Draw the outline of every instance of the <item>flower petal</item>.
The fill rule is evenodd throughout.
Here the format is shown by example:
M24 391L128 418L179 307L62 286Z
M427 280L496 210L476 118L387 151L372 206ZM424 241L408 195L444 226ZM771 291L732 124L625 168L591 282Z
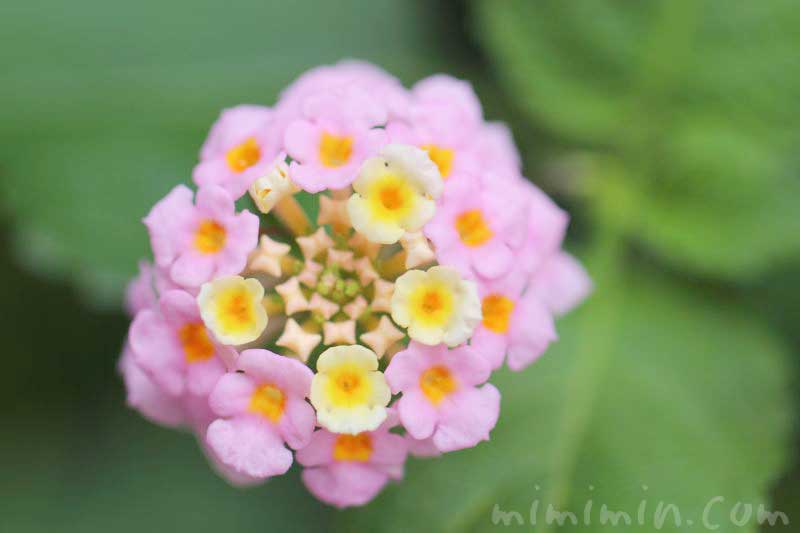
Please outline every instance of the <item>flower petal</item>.
M542 266L533 276L529 290L535 292L539 298L557 315L562 315L568 312L584 300L591 292L593 287L591 279L582 265L572 256L564 252L557 252L548 258Z
M229 373L222 376L218 381L209 397L209 405L216 415L223 417L229 417L241 414L246 412L256 387L253 379L249 376L242 373Z
M219 379L225 374L226 370L225 366L221 360L215 356L206 361L200 361L191 363L187 365L186 374L186 385L189 391L193 394L201 396L208 396L214 388Z
M284 474L292 464L292 455L268 423L249 417L239 417L229 420L218 419L209 426L206 437L208 443L221 462L235 471L256 478L263 478Z
M320 429L313 433L307 446L304 447L296 452L296 458L298 462L304 466L309 467L324 465L332 463L334 459L332 454L336 439L336 435L324 429Z
M441 406L440 420L433 437L434 443L441 452L446 452L473 447L481 441L489 439L489 434L496 424L498 418L500 405L500 393L493 385L487 384L480 388L463 390L452 397L444 400Z
M511 325L509 332L508 363L509 368L515 371L521 370L530 364L544 352L551 342L557 339L553 318L550 312L538 299L535 293L528 292L519 303L519 308Z
M176 396L182 394L184 389L183 364L182 354L173 337L172 333L163 318L153 311L149 310L144 310L137 315L131 325L129 337L134 359L139 367L147 373L151 379L171 395Z
M317 467L304 470L302 474L302 480L310 492L321 501L340 508L363 505L372 500L386 484L389 478L388 474L378 469L357 463L338 463L325 467Z
M316 419L315 412L312 406L303 399L293 398L289 398L286 402L283 415L278 424L278 430L281 436L290 447L294 449L301 449L308 445L315 427Z
M412 389L403 393L403 396L398 400L397 409L401 421L407 432L417 439L424 439L430 437L433 433L437 423L439 416L436 409L420 390L416 389Z
M119 370L123 377L127 394L126 401L127 405L137 410L146 418L158 424L170 427L178 426L184 423L185 417L180 399L167 393L152 381L148 375L135 363L131 349L126 345L119 363Z

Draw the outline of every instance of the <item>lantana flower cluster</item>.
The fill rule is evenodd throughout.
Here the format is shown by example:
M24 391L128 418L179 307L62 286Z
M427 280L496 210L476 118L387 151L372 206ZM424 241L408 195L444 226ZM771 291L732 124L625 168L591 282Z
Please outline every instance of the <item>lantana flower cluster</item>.
M143 261L127 292L127 307L133 318L120 363L130 405L155 423L192 430L215 470L235 485L257 484L300 464L304 485L320 500L339 507L362 505L375 497L389 481L402 479L407 455L432 456L472 447L489 438L500 413L501 394L488 380L504 364L517 372L534 362L556 338L554 318L570 310L588 294L591 284L580 263L560 249L569 217L521 174L520 159L506 126L483 120L481 107L469 83L443 75L428 77L408 89L380 69L358 61L311 69L287 88L273 108L243 104L223 111L210 130L192 174L195 189L180 184L155 204L144 220L152 244L153 262Z

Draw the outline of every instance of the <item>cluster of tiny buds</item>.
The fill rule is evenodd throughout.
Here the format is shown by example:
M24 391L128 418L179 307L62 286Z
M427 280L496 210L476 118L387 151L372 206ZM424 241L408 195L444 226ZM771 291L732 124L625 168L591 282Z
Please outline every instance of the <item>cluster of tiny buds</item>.
M197 193L180 184L159 201L145 218L155 261L143 262L126 295L133 319L120 363L130 405L158 424L191 428L216 470L233 484L247 486L284 473L296 462L303 466L302 480L321 501L340 507L362 505L376 496L389 481L401 479L407 455L431 456L472 447L489 438L500 414L500 392L487 380L504 362L515 372L533 363L556 338L554 318L574 307L589 293L592 283L579 263L560 249L569 217L521 175L517 152L505 127L484 121L478 100L467 83L441 75L422 80L409 91L383 71L364 63L346 62L309 71L288 88L274 108L246 105L226 110L212 127L193 172Z

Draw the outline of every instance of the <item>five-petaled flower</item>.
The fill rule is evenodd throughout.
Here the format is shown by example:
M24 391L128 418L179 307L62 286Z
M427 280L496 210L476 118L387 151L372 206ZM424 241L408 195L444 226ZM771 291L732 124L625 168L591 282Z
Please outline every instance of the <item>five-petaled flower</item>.
M156 263L159 268L168 269L172 282L192 289L219 276L238 274L246 265L248 256L257 243L259 219L247 210L236 214L233 198L221 187L213 186L202 188L197 192L196 205L192 202L192 191L184 185L178 185L166 197L156 204L144 220L149 232Z
M354 434L375 429L386 419L387 413L386 409L391 397L389 389L383 374L378 369L378 359L374 352L360 345L334 346L320 355L317 364L317 373L312 381L310 399L316 409L319 424L333 432Z
M285 473L292 464L292 454L283 443L294 449L302 449L309 443L315 424L314 410L305 400L309 393L313 373L304 364L263 349L252 349L241 352L237 365L239 372L226 374L219 380L209 398L210 407L219 418L209 425L207 432L208 443L220 460L234 470L255 478L264 478Z
M371 96L358 89L349 89L333 93L311 96L306 104L304 116L289 124L285 136L286 151L293 160L289 170L292 180L305 190L314 193L326 189L339 189L348 185L354 180L358 168L365 159L376 152L386 141L385 130L374 127L386 122L386 109L372 100Z
M203 320L217 338L229 345L241 345L256 340L268 324L268 315L262 304L265 288L254 278L245 279L240 276L228 276L219 278L203 285L197 298Z
M397 279L391 303L392 318L400 325L408 328L408 333L411 338L422 343L430 345L444 343L450 346L455 346L467 341L481 318L481 310L475 283L461 278L456 270L448 267L436 266L426 271L414 270L405 273Z
M386 371L386 376L393 393L403 393L397 404L400 421L412 437L419 440L431 438L438 451L446 452L471 447L483 440L487 440L498 419L500 402L500 393L491 383L480 387L489 377L491 369L483 357L470 347L464 346L449 350L445 345L427 346L412 341L407 349L395 355Z
M524 244L527 231L526 222L526 203L519 184L490 176L480 177L465 176L448 186L435 215L424 231L435 247L437 259L440 263L454 267L464 276L494 279L509 273L514 266L516 253Z
M131 326L129 338L135 361L154 381L170 394L177 396L187 391L197 395L208 394L218 380L235 361L237 354L235 350L218 342L204 324L194 297L183 290L170 290L160 297L157 309L144 309L137 314Z
M222 112L217 122L212 126L209 136L201 150L200 161L193 171L194 182L200 187L212 185L222 186L235 200L241 197L256 179L266 173L278 152L279 145L275 130L271 127L272 111L265 107L249 105L241 105Z
M523 286L519 276L510 276L504 279L480 284L480 293L483 319L473 334L470 345L473 349L487 360L493 370L500 367L506 355L509 368L516 371L521 370L541 355L550 343L557 339L552 313L535 292L530 290L523 294Z
M372 242L386 244L396 243L407 232L417 232L435 213L435 200L441 195L442 181L436 166L424 151L407 145L386 145L377 157L367 159L353 185L355 192L346 206L354 228Z

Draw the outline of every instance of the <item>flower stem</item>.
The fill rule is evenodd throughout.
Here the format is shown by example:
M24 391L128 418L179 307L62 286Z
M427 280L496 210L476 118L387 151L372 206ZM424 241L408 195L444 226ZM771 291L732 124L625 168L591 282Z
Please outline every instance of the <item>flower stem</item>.
M378 265L378 269L382 277L386 279L394 280L401 274L406 271L405 263L407 255L405 250L401 250Z
M307 215L293 194L283 198L276 204L272 211L281 223L287 227L295 236L301 236L311 233L312 227L311 223Z

